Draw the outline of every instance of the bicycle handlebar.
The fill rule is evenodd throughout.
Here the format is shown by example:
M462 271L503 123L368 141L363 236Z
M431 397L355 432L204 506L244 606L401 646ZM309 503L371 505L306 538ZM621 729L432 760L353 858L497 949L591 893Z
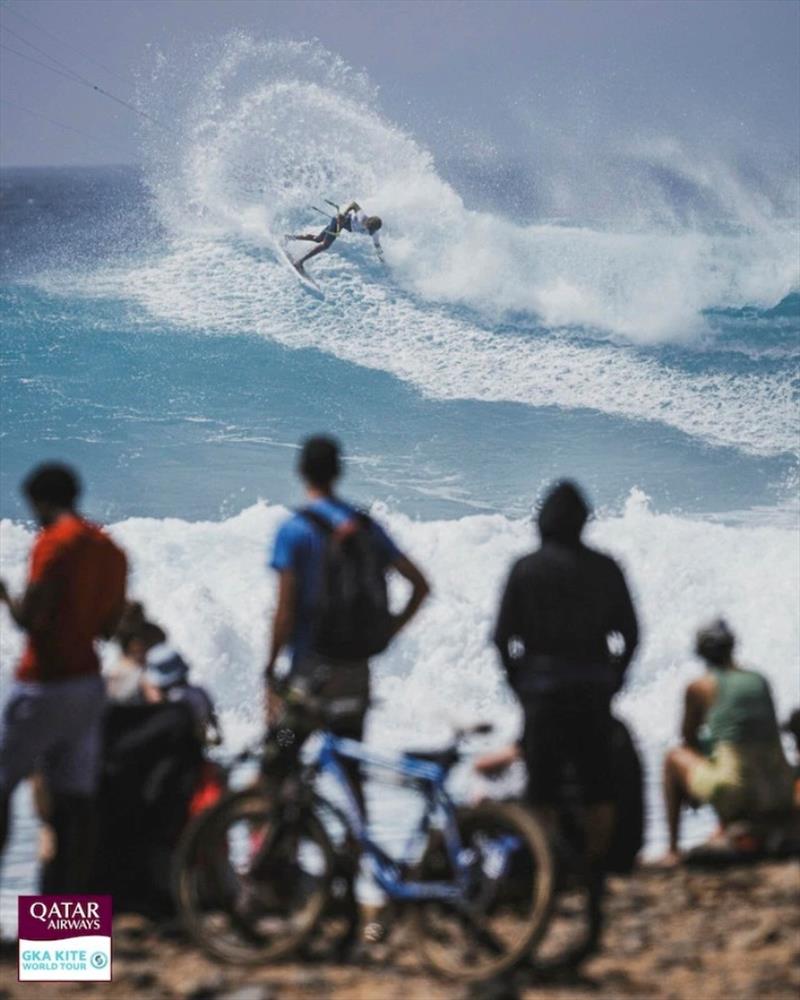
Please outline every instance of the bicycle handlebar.
M472 736L485 735L491 734L494 730L494 724L487 722L481 722L466 726L456 728L454 732L454 738L457 743L462 740Z
M263 754L263 737L248 744L238 752L226 757L222 762L226 767L232 767L250 760L260 759ZM490 735L494 730L494 724L486 722L482 722L467 726L457 728L454 733L453 748L463 740L475 735ZM330 718L324 721L332 721Z

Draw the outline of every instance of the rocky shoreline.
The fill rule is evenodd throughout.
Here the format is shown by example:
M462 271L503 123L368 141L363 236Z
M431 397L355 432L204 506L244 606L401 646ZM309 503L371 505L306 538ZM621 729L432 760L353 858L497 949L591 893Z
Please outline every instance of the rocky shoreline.
M545 979L530 973L518 973L512 982L469 988L430 976L421 968L398 927L387 946L379 946L359 965L289 963L264 969L241 969L216 965L191 947L175 929L158 929L141 918L122 915L114 925L114 984L16 984L16 949L5 953L0 971L0 1000L49 1000L81 996L118 1000L323 1000L477 1000L518 1000L584 998L655 997L676 1000L752 998L796 998L800 993L800 865L794 861L768 862L718 870L640 868L631 878L612 880L608 904L608 927L603 954L585 963L578 976Z

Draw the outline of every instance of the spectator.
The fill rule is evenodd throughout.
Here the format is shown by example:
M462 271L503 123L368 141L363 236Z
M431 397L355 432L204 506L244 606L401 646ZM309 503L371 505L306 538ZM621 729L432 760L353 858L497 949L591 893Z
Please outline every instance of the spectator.
M171 703L181 703L187 705L191 712L197 738L201 746L218 746L222 741L221 731L212 699L203 687L188 683L189 668L182 656L164 640L150 649L146 656L146 668L143 679L144 698L150 704ZM167 639L162 631L162 638Z
M94 640L113 635L124 607L127 565L124 554L101 529L82 518L74 509L81 487L72 469L55 463L38 466L23 482L23 491L40 526L32 553L27 587L19 599L12 598L0 582L0 601L6 603L15 622L27 633L28 640L5 706L0 731L0 852L8 832L10 798L17 784L41 766L49 800L48 812L56 836L56 855L44 876L44 892L82 892L87 882L93 846L94 813L93 802L99 773L104 689Z
M637 620L624 577L615 560L584 545L580 536L590 511L576 485L561 481L549 491L538 514L541 548L514 563L502 597L494 638L510 683L522 703L525 717L523 749L528 775L528 799L551 828L556 823L556 810L562 799L565 769L571 767L586 811L586 851L596 903L593 931L599 935L604 858L610 846L614 823L613 725L610 707L612 696L619 690L638 641ZM611 651L611 640L616 636L623 646L615 656Z
M684 804L711 803L724 827L736 820L756 820L783 817L791 810L793 802L793 778L791 770L783 754L770 686L761 674L738 667L733 660L735 638L725 621L719 619L701 628L696 635L695 652L706 664L706 675L690 683L686 689L682 727L683 744L667 753L664 770L664 790L669 832L669 850L664 862L674 864L680 861L679 844L681 811Z
M279 777L292 767L303 741L316 726L300 708L287 713L275 685L275 670L279 654L286 646L292 652L288 686L298 692L313 691L325 704L344 709L336 730L355 739L362 740L364 719L369 701L369 656L385 647L414 616L430 590L419 568L399 550L385 531L376 523L334 494L341 471L340 447L335 440L322 436L309 438L301 449L298 471L306 487L307 505L280 526L270 564L278 574L278 596L266 673L269 718L277 738L269 740L265 761L267 773ZM385 574L393 568L411 584L412 590L404 608L396 616L390 612L386 598ZM349 604L336 571L346 575L352 570ZM349 774L357 796L362 795L356 766ZM358 555L352 563L349 554Z
M142 704L144 700L144 693L142 688L143 674L149 649L165 640L166 636L160 627L146 620L143 604L131 601L127 606L114 638L120 647L121 655L106 673L106 693L110 703L120 705L131 705Z

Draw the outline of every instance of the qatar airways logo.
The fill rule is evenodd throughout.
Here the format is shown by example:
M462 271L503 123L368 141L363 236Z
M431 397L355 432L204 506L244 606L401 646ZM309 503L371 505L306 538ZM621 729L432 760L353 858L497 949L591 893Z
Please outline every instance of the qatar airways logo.
M110 896L90 896L40 895L36 896L20 896L18 900L19 935L19 981L111 981L112 900Z
M29 911L32 918L46 925L49 930L72 931L85 931L94 930L99 932L101 928L100 911L100 904L96 902L83 903L78 901L62 900L49 903L42 901L31 903Z

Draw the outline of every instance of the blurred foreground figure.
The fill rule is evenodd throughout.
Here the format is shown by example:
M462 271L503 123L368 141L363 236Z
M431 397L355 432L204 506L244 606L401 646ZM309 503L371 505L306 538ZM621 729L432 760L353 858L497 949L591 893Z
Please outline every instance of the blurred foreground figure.
M143 685L145 700L150 704L185 703L191 711L198 740L202 746L218 746L223 742L221 730L213 701L206 689L189 681L189 666L179 653L164 641L151 649L147 654Z
M28 641L5 705L0 726L0 851L4 846L8 828L10 796L18 783L40 769L49 801L46 811L56 836L55 856L44 873L43 892L85 892L94 844L94 799L99 775L102 719L105 697L94 640L113 635L124 608L127 566L124 554L101 529L82 518L74 508L81 490L77 475L65 465L49 464L36 468L23 483L23 491L40 527L32 552L27 587L19 599L12 598L0 582L0 600L6 603L15 622L28 634Z
M319 435L304 441L297 470L306 490L306 505L280 526L270 564L278 575L278 597L273 619L269 656L265 671L270 729L265 756L266 775L278 780L294 769L303 742L320 723L307 713L304 701L310 693L339 717L333 728L340 734L361 741L369 697L369 657L383 651L402 628L412 619L430 591L419 568L402 553L380 525L335 494L343 466L338 441ZM392 569L410 583L411 592L403 609L395 615L389 607L385 578ZM288 697L285 704L277 688L275 672L279 654L287 646L291 651L291 666L287 682ZM356 764L349 775L358 799L362 795Z
M120 656L105 673L106 691L108 702L112 705L135 705L144 703L144 695L142 686L148 651L159 643L164 642L166 638L164 631L157 625L147 620L143 605L139 602L129 602L126 606L114 638L120 649Z
M784 818L793 807L793 775L783 754L771 691L767 680L757 672L740 668L732 661L735 637L721 618L701 628L696 635L695 652L706 663L707 673L687 686L682 727L683 745L670 751L665 760L664 785L669 831L669 852L665 859L669 863L678 862L681 807L706 803L713 805L723 827L740 820L762 822Z
M103 768L98 798L99 842L93 869L93 888L114 895L115 912L136 911L157 919L174 913L169 881L175 847L189 819L217 800L224 791L227 777L223 769L205 754L209 746L220 744L222 738L210 694L189 681L189 667L181 655L168 644L165 629L148 619L140 602L129 604L116 636L123 655L106 675L109 703L105 718Z
M400 630L412 619L429 593L429 585L419 568L401 552L384 529L363 512L341 499L335 491L343 469L339 443L328 436L314 436L303 442L297 470L306 490L306 505L280 526L269 565L278 574L278 592L266 670L268 732L262 766L266 786L277 791L296 769L303 744L315 729L329 728L338 735L361 741L370 700L370 658L385 650ZM410 594L399 613L391 611L386 578L393 569L410 584ZM343 905L350 918L350 931L339 947L345 952L354 942L358 921L352 874L350 870ZM348 781L362 811L366 811L359 764L349 760L345 765ZM284 648L291 650L291 666L283 685L276 678L277 659Z
M503 594L494 637L510 682L524 709L525 725L522 746L527 767L529 801L552 828L568 779L577 786L585 812L586 859L597 907L594 923L598 936L605 861L614 828L614 727L610 707L612 697L620 688L638 642L638 622L623 574L614 559L584 545L580 536L590 512L587 503L574 483L560 482L550 490L538 514L541 548L514 563ZM615 635L622 647L613 653L610 644Z

